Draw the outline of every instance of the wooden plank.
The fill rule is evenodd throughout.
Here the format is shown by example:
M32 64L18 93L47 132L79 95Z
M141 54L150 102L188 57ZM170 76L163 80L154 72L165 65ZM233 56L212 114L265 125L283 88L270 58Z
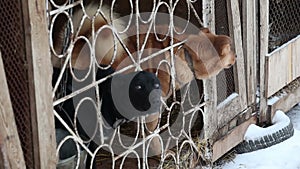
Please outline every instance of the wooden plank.
M247 98L247 105L250 105L255 104L256 100L256 96L257 78L256 76L257 68L256 58L257 54L257 38L256 9L257 11L256 1L241 1L242 5L242 9L243 27L243 45L245 61L246 72L246 76Z
M257 119L256 116L254 116L252 117L240 125L236 127L232 130L225 136L221 139L217 141L213 144L213 153L212 162L214 162L222 156L227 152L236 146L243 141L245 132L250 124L256 124Z
M240 97L235 93L234 93L217 106L218 124L218 126L223 126L226 124L231 120L237 115L244 110L243 109L241 106L240 99Z
M26 47L26 52L29 68L29 86L31 98L30 97L31 109L32 125L34 148L34 163L35 168L56 168L56 147L53 111L51 77L52 79L52 69L50 57L49 40L48 36L46 10L45 2L37 0L32 1L22 1L22 6L24 19L24 23Z
M300 76L300 65L299 67L300 63L300 36L298 36L295 40L291 45L292 45L292 70L293 68L292 73L293 77L291 78L295 79Z
M4 66L2 61L1 52L0 55L0 82L1 80L0 86L1 90L0 99L0 168L4 168L6 169L13 168L11 169L25 168L25 164L23 152L21 146L15 121L14 114L10 98L9 91L6 81L6 78L4 70Z
M268 76L267 97L269 97L275 93L286 85L292 81L291 74L291 45L287 45L287 46L278 51L267 56L267 72Z
M215 33L215 15L214 0L203 0L202 3L203 22L203 26L208 28L212 31L211 32Z
M266 59L268 82L267 93L267 97L271 96L275 93L293 80L300 76L300 66L299 68L300 60L300 51L299 47L300 43L300 36L296 38L283 45L282 46L271 53L267 55Z
M236 73L237 77L234 79L237 80L236 86L237 84L237 88L240 98L241 110L239 111L242 111L247 108L246 89L245 78L245 74L244 55L242 41L242 35L240 15L239 4L238 0L232 0L227 3L230 3L228 10L228 13L229 21L231 20L232 21L228 24L233 26L230 30L231 37L233 37L234 41L234 45L237 57L235 67L236 65Z
M216 77L212 77L212 78L204 80L203 79L204 89L204 100L206 103L204 109L203 120L204 118L204 125L203 130L204 128L205 139L213 139L214 135L218 129L218 115L216 110L217 104L216 99L217 101L216 88L217 88L216 83Z
M217 130L218 124L217 126L218 118L216 109L217 105L217 90L216 77L213 77L209 79L203 80L204 92L204 96L205 96L204 100L206 103L204 109L204 115L203 113L204 119L204 128L203 126L204 131L204 135L205 139L210 139L210 141L214 137L215 133ZM212 32L215 32L215 24L214 26L215 21L214 2L213 0L203 0L203 22L204 26L209 28Z
M267 113L267 99L266 90L268 85L267 82L266 71L265 56L267 55L268 51L269 23L269 0L262 0L264 1L259 1L260 13L260 19L259 17L260 23L260 31L259 29L260 34L259 41L260 45L259 58L259 70L260 70L259 74L260 80L259 78L260 93L260 97L259 108L260 116L259 120L260 122L264 122L266 121L270 122L271 120Z
M268 108L271 114L271 116L272 118L277 110L282 110L283 112L287 112L289 110L298 103L300 102L300 87L299 87L295 89L294 90L289 92L289 93L278 98L277 101L273 102L270 101L268 105ZM298 80L299 82L300 80L300 79Z

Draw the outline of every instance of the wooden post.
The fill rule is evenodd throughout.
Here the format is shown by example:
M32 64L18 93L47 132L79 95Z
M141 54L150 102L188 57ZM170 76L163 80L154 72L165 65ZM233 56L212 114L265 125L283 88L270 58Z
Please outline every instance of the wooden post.
M25 168L25 164L23 152L21 146L17 129L14 115L10 98L9 91L6 81L6 78L4 70L4 66L2 61L1 52L0 55L0 82L1 80L0 86L1 90L0 99L0 168L9 169L14 169Z
M43 168L41 169L47 168L52 169L56 168L56 142L53 111L52 88L52 84L51 80L52 76L52 69L50 57L49 40L48 36L46 12L46 5L45 1L34 0L30 1L22 1L22 7L23 11L25 35L26 53L28 62L29 88L31 97L30 99L32 124L34 151L34 165L36 169Z
M269 33L268 35L269 29L269 0L262 0L264 1L259 1L260 11L260 36L259 40L260 44L260 53L259 58L260 63L259 68L260 80L259 84L260 88L260 108L259 112L260 112L259 122L270 122L271 118L269 114L268 116L267 109L267 92L266 92L268 84L267 79L268 79L266 73L266 56L268 52L268 41Z
M247 105L251 105L255 104L256 100L257 80L257 74L256 76L257 70L257 65L256 61L257 53L256 46L257 48L257 30L256 19L257 21L256 14L257 10L256 1L241 1L242 5L243 31L243 46L245 59L246 75L247 97Z
M242 40L242 26L240 18L240 13L239 4L238 0L230 0L232 1L227 1L228 19L229 23L229 27L230 37L232 37L235 50L237 56L236 61L235 78L234 76L236 87L237 85L237 92L239 95L239 101L241 105L240 107L243 108L239 111L244 111L247 107L246 89L245 78L245 73L244 56Z
M204 112L204 127L205 139L212 139L212 138L218 127L218 118L216 109L217 105L217 90L216 77L211 77L213 78L203 80L204 91L205 101L206 102ZM203 22L204 26L209 28L212 32L215 32L215 17L214 4L214 0L203 0Z

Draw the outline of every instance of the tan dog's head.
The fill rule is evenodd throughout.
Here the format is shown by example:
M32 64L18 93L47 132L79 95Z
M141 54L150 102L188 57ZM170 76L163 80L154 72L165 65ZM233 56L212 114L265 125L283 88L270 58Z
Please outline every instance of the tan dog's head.
M186 42L184 46L187 50L191 57L193 62L193 68L197 79L203 79L211 77L217 75L220 71L224 69L229 68L235 63L235 55L231 48L231 41L230 37L223 35L216 35L212 33L206 27L200 31L198 35L189 35Z

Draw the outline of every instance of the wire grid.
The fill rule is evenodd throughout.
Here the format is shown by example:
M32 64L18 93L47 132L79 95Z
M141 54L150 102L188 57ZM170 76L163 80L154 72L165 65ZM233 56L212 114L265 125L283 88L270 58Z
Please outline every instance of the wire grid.
M201 131L203 124L203 104L199 96L203 93L196 94L196 93L191 94L191 86L195 87L195 83L190 83L183 89L168 100L163 102L160 115L160 121L158 126L154 132L147 130L143 124L145 123L145 117L138 118L136 123L132 122L117 128L113 131L109 141L105 140L105 126L102 122L102 116L98 115L98 120L99 124L95 132L99 131L100 143L94 151L90 150L87 146L91 140L89 139L85 140L77 135L77 126L73 127L67 124L58 113L54 109L54 114L68 131L71 134L63 140L71 139L75 141L77 146L86 151L99 168L190 168L197 163L207 145L205 141L200 139ZM73 72L70 75L74 81L84 81L91 77L90 83L67 95L61 95L58 86L65 82L62 75L68 71L68 67L72 67L70 60L75 41L79 36L76 29L69 29L70 33L58 34L52 30L58 27L65 30L66 26L58 23L61 21L72 20L72 13L70 9L84 11L86 3L80 0L74 2L49 0L48 2L49 6L48 14L49 20L50 46L52 53L52 57L62 58L60 75L57 81L53 82L54 88L53 92L54 102L54 107L62 104L69 99L73 99L83 93L91 89L98 90L98 84L103 82L107 78L123 72L126 68L109 75L101 79L95 79L96 68L105 69L101 66L97 65L94 59L92 59L88 72L79 79ZM120 42L126 51L126 46L120 37L132 25L136 21L150 24L154 24L154 17L158 9L166 13L167 15L172 16L169 12L176 8L176 4L186 4L187 9L177 8L185 13L188 11L197 18L199 17L192 5L194 3L199 5L202 2L190 1L173 1L167 2L154 0L139 6L132 1L128 4L117 4L117 0L108 3L110 10L110 15L104 12L103 5L107 1L100 1L98 11L108 22L107 27L110 27L113 32L116 36L115 42ZM125 30L121 31L114 28L110 20L115 10L119 12L125 7L125 13L129 11L128 25L124 26ZM171 78L175 80L176 76L174 72L174 57L173 48L176 44L171 41L169 49L160 49L157 53L170 51L172 57L166 64L170 66ZM149 147L152 141L158 138L161 143L160 148L164 151L160 155L150 157L148 153L150 152ZM97 112L100 112L101 100L99 94L95 94L97 99L87 97L81 98L80 103L89 100ZM70 42L60 42L61 48L57 51L53 44L57 35L69 38ZM127 68L135 68L139 71L141 63L157 56L157 54L153 54L141 59L133 65L128 66ZM146 4L152 4L147 19L140 17L140 9ZM95 42L85 41L92 47ZM77 167L79 167L80 160L77 160ZM172 83L173 92L176 85ZM93 35L87 39L95 39ZM126 53L132 58L131 53ZM70 27L74 24L70 21ZM91 52L91 58L93 58L93 52ZM77 156L81 156L78 150ZM142 46L140 52L144 51ZM118 5L113 6L114 2ZM120 16L126 15L121 13ZM60 94L59 98L56 94ZM171 21L174 18L170 17ZM125 138L129 140L122 140ZM59 152L60 148L56 150ZM85 13L84 16L88 17ZM170 36L173 36L171 32Z
M235 92L235 88L234 77L233 66L232 68L221 71L217 76L217 97L218 95L217 102L218 104L225 100L230 95ZM215 0L215 17L216 23L215 21L216 29L216 34L221 34L230 36L229 35L229 26L227 10L227 1L225 0Z
M27 61L25 53L25 45L23 23L23 17L21 5L23 1L17 0L13 0L9 1L1 1L0 4L0 48L2 54L9 90L11 100L20 139L22 147L27 168L34 168L33 147L30 110L30 100L28 84L28 68Z
M300 34L300 1L296 0L270 0L269 3L269 45L268 49L270 53L271 52L295 37Z

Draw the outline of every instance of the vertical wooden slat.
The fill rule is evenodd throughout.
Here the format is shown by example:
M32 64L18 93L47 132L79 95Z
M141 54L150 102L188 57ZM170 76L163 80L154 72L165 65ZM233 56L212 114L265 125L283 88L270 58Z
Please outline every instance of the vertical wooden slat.
M211 139L216 131L217 131L218 125L218 118L216 109L217 105L217 92L216 77L212 77L212 78L204 80L203 79L205 101L206 103L204 111L204 124L205 138L207 139ZM215 24L214 9L214 0L203 0L203 22L204 26L209 28L212 32L215 32L215 27L214 22Z
M242 43L242 32L241 25L239 4L238 0L230 0L232 1L228 1L228 12L229 28L230 36L233 37L235 51L237 56L236 63L236 76L235 78L237 86L238 93L240 97L240 103L242 108L243 109L239 111L243 111L247 106L246 92L245 76L244 55Z
M256 93L257 79L256 74L257 70L256 61L257 52L256 49L257 45L256 16L256 1L241 1L243 10L242 9L243 27L243 45L245 61L246 73L247 98L247 104L250 105L254 104L256 100Z
M300 36L298 36L296 40L292 43L292 75L293 77L291 78L295 79L300 76L300 65L299 67L300 63Z
M0 99L0 168L10 169L18 169L25 168L25 164L24 157L19 138L16 125L13 111L12 106L10 99L9 90L6 82L6 78L4 70L4 68L2 60L1 53L0 54L0 82L1 80L0 86L1 90Z
M204 139L208 141L211 146L215 141L216 141L214 137L216 137L216 132L218 128L217 104L217 88L216 77L211 77L211 78L203 80L203 84L204 100L206 103L204 107L203 121ZM203 26L208 28L213 32L215 32L215 17L214 0L203 0L202 3L203 22ZM212 160L213 156L210 152L212 151L212 147L207 147L205 157L209 158L209 160Z
M259 121L262 122L266 122L266 121L270 122L271 120L270 114L267 113L267 95L266 91L268 84L266 79L268 79L266 73L266 56L268 52L268 39L269 33L268 35L269 29L269 0L261 0L263 1L259 1L260 13L260 26L259 24L260 29L259 46L260 46L259 65L259 72L260 80L259 84L260 88L260 108L259 113L260 111L260 116Z
M26 53L28 60L29 85L31 97L31 111L33 136L34 148L35 168L56 168L56 156L55 154L56 148L53 111L51 77L52 79L52 68L50 58L50 53L47 28L46 7L44 1L34 0L32 1L22 1L22 6L24 18L24 23L26 47Z

